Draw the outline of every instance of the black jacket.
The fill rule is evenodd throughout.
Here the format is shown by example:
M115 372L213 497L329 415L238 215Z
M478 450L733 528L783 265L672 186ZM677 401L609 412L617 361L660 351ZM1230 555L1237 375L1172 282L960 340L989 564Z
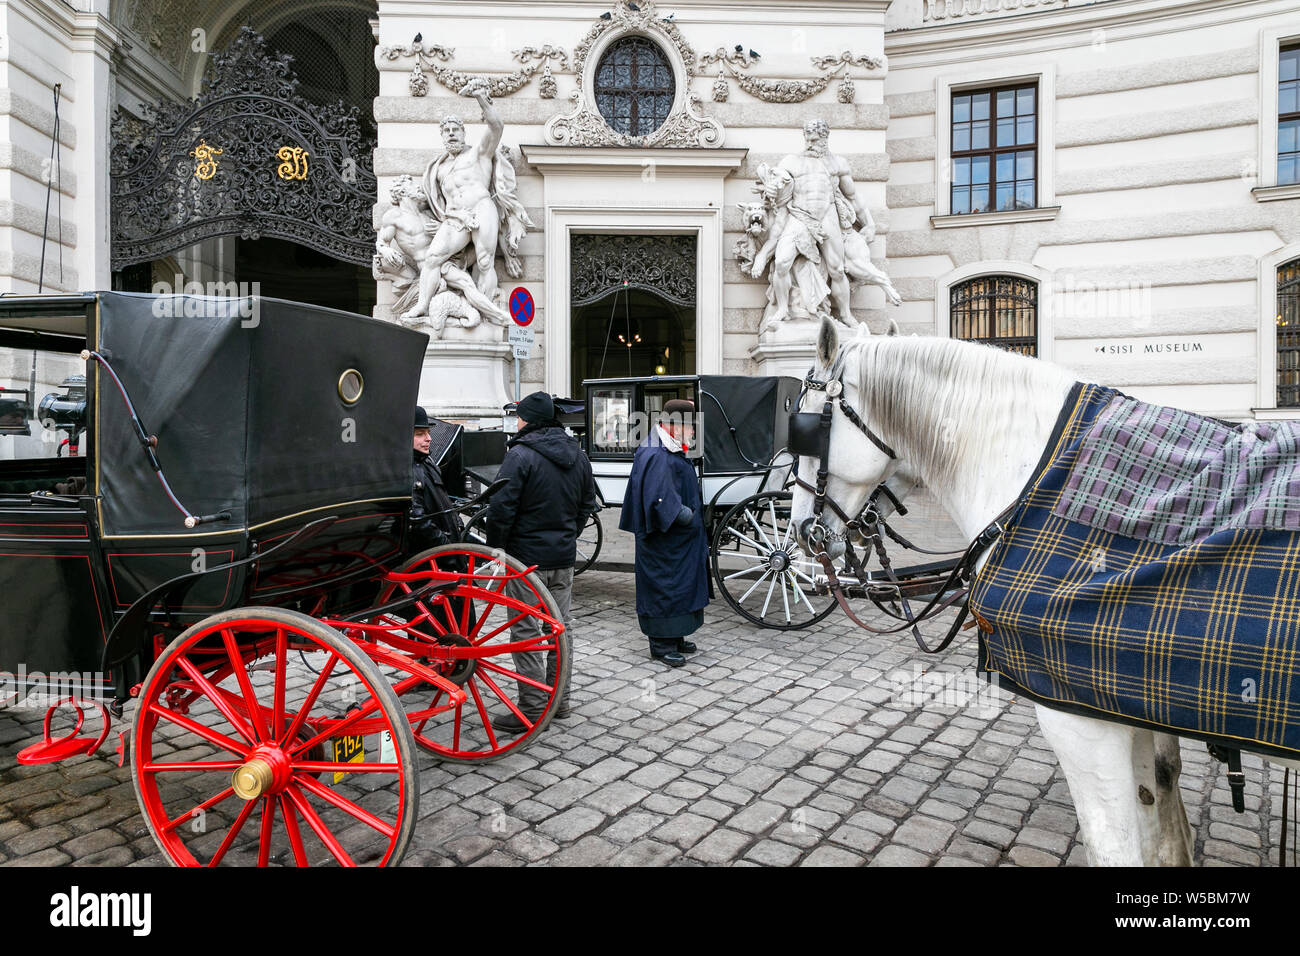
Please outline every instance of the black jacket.
M440 544L458 541L462 532L458 515L444 512L453 506L444 485L443 478L435 461L425 454L414 452L410 542L409 550L412 554Z
M500 547L524 563L545 570L572 567L576 560L576 538L588 515L600 510L591 465L576 441L558 426L525 429L511 444L497 476L509 480L490 500L487 521L487 542L490 547Z

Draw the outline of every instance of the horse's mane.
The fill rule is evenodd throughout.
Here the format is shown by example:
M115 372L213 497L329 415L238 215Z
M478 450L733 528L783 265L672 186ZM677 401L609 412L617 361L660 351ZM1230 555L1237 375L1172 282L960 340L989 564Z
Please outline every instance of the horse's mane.
M1059 367L986 345L936 337L871 336L842 343L839 362L858 362L861 412L927 482L954 487L963 464L979 461L979 450L994 447L1008 430L1039 426L1034 413L1056 415L1057 410L1039 400L1067 389L1074 378Z

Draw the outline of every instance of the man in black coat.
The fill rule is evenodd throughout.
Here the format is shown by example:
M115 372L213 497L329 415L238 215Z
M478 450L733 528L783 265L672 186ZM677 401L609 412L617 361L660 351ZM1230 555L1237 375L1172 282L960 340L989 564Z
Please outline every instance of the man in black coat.
M412 502L409 539L411 553L417 553L441 544L459 541L462 530L458 516L450 511L453 506L445 487L443 477L437 463L429 454L431 436L429 419L423 407L416 407L414 419L412 490Z
M526 396L516 407L520 430L511 441L497 477L508 481L490 500L487 518L487 545L500 548L527 565L536 565L538 576L554 598L566 629L572 635L570 610L577 537L588 516L600 510L590 463L576 441L556 419L552 396L540 391ZM515 653L516 668L525 676L548 684L554 680L556 665L554 652L549 652L544 665L541 652ZM530 685L519 682L519 706L530 721L542 715L547 694ZM512 640L525 640L541 634L540 625L531 617L512 628ZM493 720L493 726L503 733L522 733L526 728L512 712ZM530 596L524 584L508 585L507 593L524 601ZM555 717L568 716L568 699L560 701Z
M687 444L693 437L689 422L694 416L694 403L675 398L664 405L665 417L636 449L623 505L620 528L635 534L636 608L641 629L648 639L651 656L674 668L685 665L685 655L696 652L696 644L686 639L703 624L703 609L709 603L707 574L708 540L703 521L701 492L697 472L686 458Z

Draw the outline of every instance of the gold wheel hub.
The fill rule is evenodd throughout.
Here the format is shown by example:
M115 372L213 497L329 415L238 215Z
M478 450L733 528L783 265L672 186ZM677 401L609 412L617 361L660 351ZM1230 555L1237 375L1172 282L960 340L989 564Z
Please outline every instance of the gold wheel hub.
M271 787L274 780L274 772L270 764L259 758L253 758L235 771L232 778L232 787L237 796L245 800L252 800L261 796Z

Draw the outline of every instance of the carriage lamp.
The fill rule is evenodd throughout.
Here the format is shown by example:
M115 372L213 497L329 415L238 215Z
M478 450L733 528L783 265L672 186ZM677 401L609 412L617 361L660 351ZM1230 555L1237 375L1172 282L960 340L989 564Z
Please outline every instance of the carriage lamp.
M62 393L56 392L47 393L39 402L37 418L44 427L51 430L62 428L72 432L78 431L86 425L86 379L84 375L73 375L65 379L59 387L66 390Z
M666 374L666 367L661 364L655 366L655 375L662 375Z

